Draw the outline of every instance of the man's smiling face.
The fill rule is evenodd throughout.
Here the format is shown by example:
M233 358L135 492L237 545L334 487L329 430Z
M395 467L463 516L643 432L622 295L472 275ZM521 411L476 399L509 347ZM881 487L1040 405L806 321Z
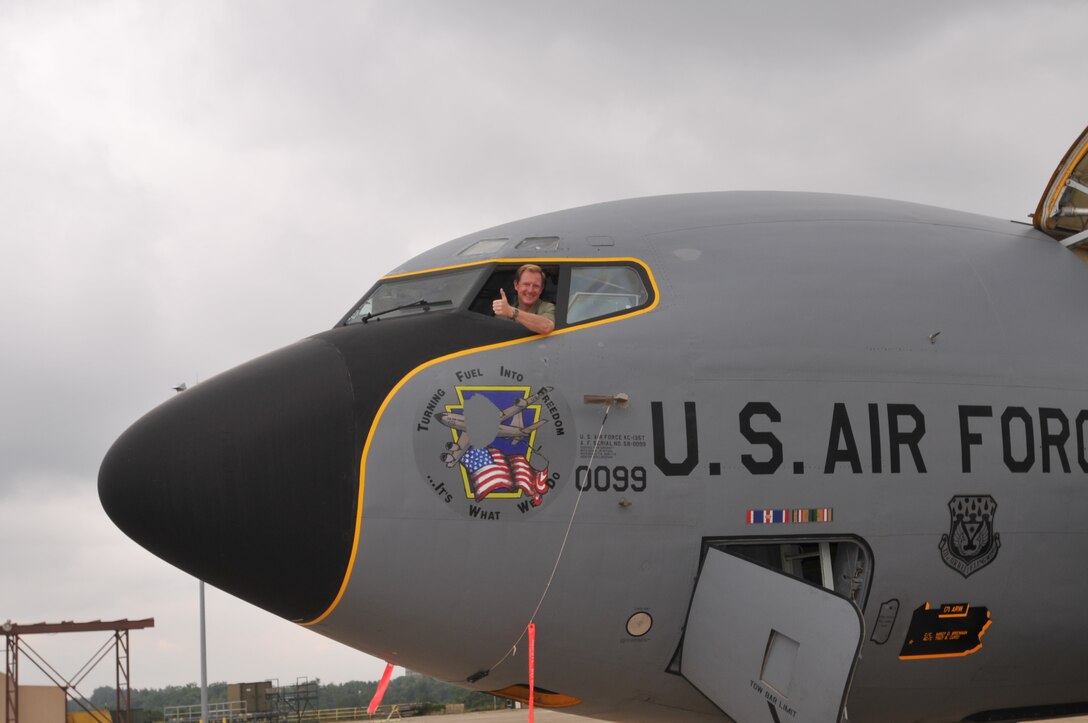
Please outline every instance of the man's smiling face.
M536 272L529 270L525 270L522 274L520 279L513 284L518 296L518 305L522 308L532 308L540 297L543 287L543 276Z

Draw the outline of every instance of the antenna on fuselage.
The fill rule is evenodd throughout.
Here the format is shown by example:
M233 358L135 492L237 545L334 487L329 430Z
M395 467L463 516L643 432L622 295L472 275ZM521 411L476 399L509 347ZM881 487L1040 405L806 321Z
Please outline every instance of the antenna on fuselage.
M598 395L590 394L584 395L583 400L585 404L598 404L613 405L624 409L628 405L629 397L626 393L619 393L611 395Z

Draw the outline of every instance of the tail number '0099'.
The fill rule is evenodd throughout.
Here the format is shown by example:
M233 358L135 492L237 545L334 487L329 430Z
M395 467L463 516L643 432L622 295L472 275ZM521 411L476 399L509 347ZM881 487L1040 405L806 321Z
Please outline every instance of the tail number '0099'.
M629 469L625 466L619 465L611 467L605 466L595 466L591 476L589 472L589 467L584 464L576 468L576 486L579 491L593 490L603 492L610 490L620 492L640 492L645 490L647 477L645 467L636 466Z

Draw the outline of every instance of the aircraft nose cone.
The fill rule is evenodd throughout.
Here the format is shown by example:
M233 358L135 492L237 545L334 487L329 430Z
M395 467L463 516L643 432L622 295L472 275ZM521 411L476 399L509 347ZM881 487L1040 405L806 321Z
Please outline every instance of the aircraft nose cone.
M290 620L303 621L318 617L335 598L344 575L353 544L359 480L351 378L337 349L322 340L308 339L244 364L176 395L133 424L109 449L99 472L99 496L106 513L128 536L164 560L228 592Z

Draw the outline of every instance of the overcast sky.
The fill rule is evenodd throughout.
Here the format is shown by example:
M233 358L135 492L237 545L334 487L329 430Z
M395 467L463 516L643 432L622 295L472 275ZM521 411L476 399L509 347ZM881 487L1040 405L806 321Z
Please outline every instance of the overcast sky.
M713 2L389 0L385 2L4 2L0 2L0 549L0 623L155 617L156 628L132 633L133 687L181 684L198 680L197 581L145 552L113 527L96 499L99 462L115 437L184 381L190 384L333 325L379 276L432 245L488 226L550 210L631 196L732 189L825 191L896 198L1022 220L1033 210L1058 160L1088 121L1082 36L1088 17L1084 0L949 2ZM382 663L208 589L209 678L233 682L305 676L331 682L380 677ZM72 675L107 638L95 634L24 638L65 675ZM111 658L80 687L113 684ZM23 683L44 681L24 659Z

